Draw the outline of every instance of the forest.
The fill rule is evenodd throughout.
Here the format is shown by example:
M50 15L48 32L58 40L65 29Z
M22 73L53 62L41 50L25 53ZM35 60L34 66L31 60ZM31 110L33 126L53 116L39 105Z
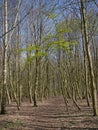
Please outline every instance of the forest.
M84 129L88 130L89 129L98 129L98 0L0 0L0 130L61 130L74 129L72 130Z

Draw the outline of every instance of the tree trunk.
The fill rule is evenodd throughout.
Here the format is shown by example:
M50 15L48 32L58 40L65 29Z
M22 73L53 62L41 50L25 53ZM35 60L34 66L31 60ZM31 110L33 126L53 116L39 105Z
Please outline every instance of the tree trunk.
M8 34L6 34L3 40L4 49L3 56L3 82L2 95L1 108L1 114L6 114L6 94L7 80L7 41L8 41L7 37L8 39L7 35ZM7 13L7 0L4 0L4 28L3 26L4 32L3 30L4 34L8 31Z
M85 0L81 0L81 9L82 21L84 33L85 46L86 48L87 57L89 65L89 69L91 81L92 96L93 111L94 116L97 116L98 115L97 108L97 92L96 88L95 79L93 68L92 57L91 56L91 52L88 36L87 31L87 27L85 14L84 1Z
M35 70L36 68L35 80L34 93L33 99L34 103L34 107L37 107L37 95L38 83L38 58L36 58L36 64L35 68L36 66Z

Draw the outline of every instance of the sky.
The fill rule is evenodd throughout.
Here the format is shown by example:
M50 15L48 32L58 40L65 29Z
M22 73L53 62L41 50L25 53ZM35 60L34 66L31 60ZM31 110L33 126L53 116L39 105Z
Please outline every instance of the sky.
M49 7L50 9L54 2L55 3L56 3L58 8L58 5L59 7L59 9L58 9L54 12L59 14L57 18L58 21L60 21L64 19L65 16L66 18L66 8L67 10L67 14L70 16L72 10L72 5L75 5L73 7L74 9L75 7L77 11L77 14L81 13L79 12L78 11L80 10L77 10L78 9L76 5L74 4L76 3L80 1L81 0L69 0L71 1L67 0L44 0L42 1L46 2L47 6L48 7L50 3L50 7ZM21 11L21 15L22 17L21 18L25 16L25 15L31 7L34 2L35 2L40 0L22 0ZM91 1L92 1L94 0L89 0L90 2L89 3L91 4L87 5L88 10L90 9L94 10L97 14L98 12L98 8L95 4L94 2L93 5ZM14 1L14 2L18 0L8 0L9 1L13 2ZM24 21L21 23L24 23L28 17L26 17ZM0 3L4 2L2 1L4 0L0 0ZM14 4L12 8L16 7L15 6ZM98 0L95 1L98 3ZM61 7L62 5L62 8L60 8ZM51 22L50 24L52 24Z

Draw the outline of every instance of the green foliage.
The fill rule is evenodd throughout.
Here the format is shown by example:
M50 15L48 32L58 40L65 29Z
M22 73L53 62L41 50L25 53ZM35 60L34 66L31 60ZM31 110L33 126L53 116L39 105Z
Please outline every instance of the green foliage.
M29 54L25 61L26 65L28 65L32 60L36 58L40 58L48 56L50 53L53 54L57 52L59 50L57 49L67 50L67 51L71 49L69 48L77 44L79 42L75 41L70 41L70 42L65 39L65 33L69 33L71 32L71 28L67 26L66 22L65 21L61 21L61 22L57 24L56 28L55 33L52 34L52 33L47 34L47 35L42 38L42 44L43 42L42 46L37 45L33 44L35 45L31 45L25 48L20 49L19 52L24 52L24 51L28 53ZM52 12L50 15L50 12L45 12L45 16L46 15L50 18L54 18L55 15ZM77 22L76 20L76 24L77 26Z
M18 50L18 52L31 51L40 50L40 48L36 45L31 45L25 48L21 48L23 49Z
M63 21L57 24L57 28L56 33L61 34L59 33L63 34L66 33L71 32L71 28L68 27L65 21Z
M68 42L63 39L61 40L55 41L50 43L52 48L53 47L54 47L58 49L64 49L65 50L69 48L69 47L74 45L77 44L77 41Z
M29 63L33 60L37 58L40 58L48 56L47 54L41 46L35 45L31 45L25 48L23 48L19 50L17 50L18 53L22 52L26 53L25 52L28 54L26 59L25 57L25 66L24 67L28 66Z
M34 57L46 56L47 56L47 53L43 52L37 52Z
M63 29L64 28L69 29L68 32L71 31L69 27L68 26L68 22L67 24L65 20L63 20L57 24L57 28L59 29L62 28Z
M59 34L62 33L72 33L70 32L77 33L78 32L79 33L81 29L80 27L82 26L80 25L81 23L79 19L67 19L67 23L66 24L66 20L64 20L57 24L57 31Z
M58 34L63 33L71 32L70 31L70 29L62 27L63 28L60 27L57 31Z
M29 56L25 59L25 65L27 65L34 59L40 57L46 57L48 55L46 54L48 53L39 51L37 52L36 53Z
M30 56L28 56L27 60L28 58L28 62L29 61L33 59L34 58L42 56L47 56L47 55L44 51L43 53L41 49L43 49L39 46L35 45L31 45L26 48L23 48L18 51L21 52L25 52L23 51L27 52L31 52Z
M75 40L69 41L68 42L65 38L65 37L64 33L68 32L66 33L70 32L70 29L63 28L62 24L60 27L60 29L58 28L55 34L50 34L46 35L43 39L44 44L42 50L46 51L48 54L53 54L57 53L57 52L59 49L67 51L70 53L72 53L71 47L72 47L77 44L79 43Z
M51 39L53 36L50 32L49 34L48 34L44 37L43 37L42 41L45 42Z

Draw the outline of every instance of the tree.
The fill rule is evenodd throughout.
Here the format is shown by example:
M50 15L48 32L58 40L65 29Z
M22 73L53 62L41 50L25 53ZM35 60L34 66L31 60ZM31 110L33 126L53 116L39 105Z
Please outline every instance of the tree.
M90 77L91 81L92 95L93 110L94 117L95 116L97 116L98 115L97 106L97 93L95 79L93 67L93 63L91 54L90 43L89 42L87 28L86 17L85 12L86 14L84 4L84 0L81 0L81 9L82 23L84 34L85 46L87 55L87 59L89 64Z
M6 34L3 39L3 50L4 48L3 53L3 81L2 94L1 109L1 114L5 114L6 112L6 94L7 80L7 53L8 43L7 45L8 39L8 34ZM7 0L4 0L4 22L3 26L5 27L3 27L4 31L3 29L4 35L8 30L8 22L7 15L8 11L7 8L8 4L7 6Z

